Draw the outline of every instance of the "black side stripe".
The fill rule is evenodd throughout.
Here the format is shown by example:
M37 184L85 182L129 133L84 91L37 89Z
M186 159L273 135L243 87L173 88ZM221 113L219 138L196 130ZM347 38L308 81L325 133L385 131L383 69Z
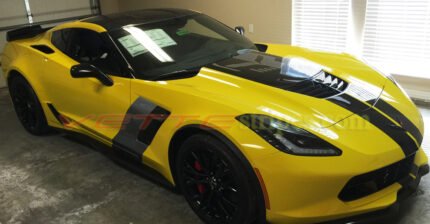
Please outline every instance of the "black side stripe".
M405 155L408 156L414 153L418 150L418 147L414 140L409 136L405 130L394 123L389 119L379 112L366 104L358 100L353 97L346 94L344 94L328 99L328 100L360 116L365 119L385 133L387 135L400 146Z
M86 131L91 133L102 139L107 140L105 141L110 141L110 139L103 135L84 125L83 124L76 121L59 113L55 107L50 103L47 103L48 106L51 111L57 120L63 125L68 125L71 123L78 125L80 127Z
M413 136L420 146L423 140L423 136L419 129L406 117L399 111L395 108L386 102L381 99L375 104L376 108L377 108L397 122Z
M110 142L111 140L107 137L88 127L82 124L72 120L74 122L80 126L80 127L88 132L93 133L91 134L95 135L100 138L105 140L106 141Z
M144 152L151 143L159 129L170 114L170 112L163 108L143 98L139 97L131 106L127 112L122 124L122 126L118 134L114 137L113 142L114 148L116 148L126 152L135 158L140 160Z

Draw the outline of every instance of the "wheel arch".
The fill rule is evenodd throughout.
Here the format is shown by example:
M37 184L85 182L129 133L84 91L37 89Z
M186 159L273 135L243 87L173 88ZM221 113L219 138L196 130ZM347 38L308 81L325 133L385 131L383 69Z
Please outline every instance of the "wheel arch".
M7 72L5 76L6 80L8 86L10 86L10 84L13 78L20 76L21 76L27 80L28 82L28 78L23 75L23 73L15 69L13 69L8 72Z
M25 61L14 62L13 66L9 67L8 71L4 74L7 85L10 86L10 83L13 78L19 76L23 77L30 85L38 98L41 104L46 101L49 100L49 96L46 95L45 87L44 84L43 77L39 76L38 73L27 66L20 66L18 65L22 65ZM44 104L42 108L46 109ZM23 60L25 59L20 59Z
M215 130L211 128L202 125L192 124L191 125L187 125L183 127L176 131L171 140L169 144L168 156L169 164L173 179L176 182L175 161L176 156L182 144L190 137L197 134L207 134L217 138L218 139L224 142L224 139L220 139L220 135L221 136L225 138L222 134Z
M169 144L168 155L169 163L171 174L175 183L177 183L177 175L175 171L175 159L178 152L182 144L185 140L194 135L199 134L207 134L219 140L226 145L241 162L245 166L248 176L252 178L252 182L256 188L258 196L257 197L257 203L260 205L265 205L266 201L260 181L251 164L245 156L233 142L227 137L216 129L203 125L195 124L191 124L183 127L176 131L171 140ZM257 219L260 221L256 223L264 223L266 220L266 206L258 206L263 207L262 211L258 211L258 215Z
M38 94L39 91L36 91L35 86L37 86L38 83L37 78L35 81L30 74L32 73L29 71L24 71L21 69L17 67L11 67L5 74L5 78L8 86L10 86L10 83L13 78L19 76L23 77L30 85L36 93L37 96L40 97ZM24 69L27 70L29 69Z
M177 130L171 139L169 146L168 156L169 160L169 165L172 172L173 179L176 180L174 169L176 155L183 142L190 137L197 134L207 134L219 140L225 144L235 155L239 160L252 169L252 166L245 156L233 142L227 137L216 129L204 125L198 124L190 124L184 126Z
M9 87L12 80L16 77L22 77L29 83L39 100L42 105L42 103L44 98L43 95L40 95L44 92L37 88L35 87L41 87L38 84L37 80L34 80L26 73L17 68L11 68L5 75L6 82L8 87Z

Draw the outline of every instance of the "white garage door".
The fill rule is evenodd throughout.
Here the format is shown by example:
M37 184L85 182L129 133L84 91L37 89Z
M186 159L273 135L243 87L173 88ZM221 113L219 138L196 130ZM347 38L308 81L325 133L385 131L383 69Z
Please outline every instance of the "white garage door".
M8 30L15 29L28 24L39 24L45 26L49 26L49 25L82 18L94 15L100 14L99 0L0 0L0 52L3 52L3 48L6 41L6 33ZM4 87L4 82L3 77L0 77L0 87ZM2 76L1 71L0 72L0 76Z

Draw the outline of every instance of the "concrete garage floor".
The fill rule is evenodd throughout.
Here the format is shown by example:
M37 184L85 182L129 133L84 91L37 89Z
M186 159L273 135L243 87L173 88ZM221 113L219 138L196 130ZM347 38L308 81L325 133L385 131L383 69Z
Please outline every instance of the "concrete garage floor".
M72 140L63 134L59 134L43 137L35 137L26 133L19 123L15 115L6 90L0 88L0 224L31 223L126 223L201 223L180 195L176 194L123 168L98 151ZM396 222L386 222L402 224L427 223L430 217L430 177L424 178L418 193L404 204ZM426 124L430 130L430 109L422 109ZM424 144L430 156L430 131L426 135Z

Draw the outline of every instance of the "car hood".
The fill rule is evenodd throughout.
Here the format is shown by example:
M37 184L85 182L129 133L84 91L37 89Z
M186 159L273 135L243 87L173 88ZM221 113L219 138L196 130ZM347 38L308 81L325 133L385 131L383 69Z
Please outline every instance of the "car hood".
M196 77L180 80L175 83L195 88L202 96L230 106L235 105L240 108L242 113L256 113L270 115L309 128L328 127L354 114L367 109L376 103L383 90L387 78L357 59L345 54L334 54L319 52L311 52L304 49L289 47L282 51L264 53L250 50L242 51L236 56L204 66ZM360 106L355 104L361 102Z
M151 84L175 96L175 101L166 103L185 106L173 106L172 114L189 114L203 116L205 123L220 127L231 121L231 117L247 114L262 114L276 118L308 131L327 140L344 139L335 143L341 148L351 148L366 154L378 153L382 150L397 150L400 145L405 155L413 154L422 142L423 124L422 119L413 103L396 83L355 58L346 54L334 54L308 51L304 49L291 47L277 47L272 50L266 53L251 51L241 52L236 56L207 65L194 77ZM380 144L391 144L391 146L381 147L375 143L369 143L369 148L359 145L370 138L383 139L393 139L391 143L384 141ZM198 104L199 110L194 109ZM342 141L349 145L343 145Z

